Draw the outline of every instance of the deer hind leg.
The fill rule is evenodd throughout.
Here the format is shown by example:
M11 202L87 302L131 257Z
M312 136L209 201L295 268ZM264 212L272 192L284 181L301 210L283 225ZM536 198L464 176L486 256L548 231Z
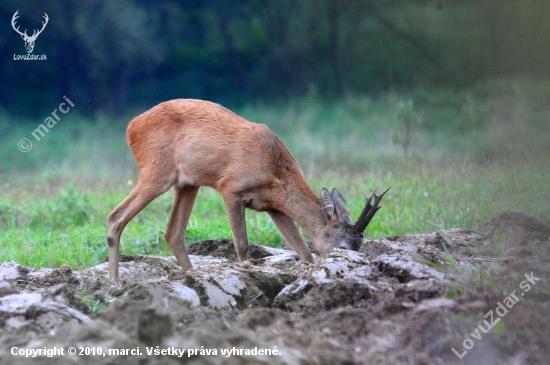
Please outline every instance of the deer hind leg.
M302 261L313 263L314 262L312 254L307 245L300 234L293 220L280 211L275 210L271 210L267 212L270 216L283 237L291 246L298 255Z
M241 262L248 260L248 242L245 218L245 205L240 197L232 195L224 195L224 199L227 213L232 231L235 248L237 253L238 261Z
M127 198L122 201L108 216L108 231L107 242L109 249L109 280L119 283L119 253L120 237L122 232L130 220L136 215L153 200L160 195L166 192L171 187L172 182L167 178L161 180L156 176L150 178L146 175L142 174L136 187Z
M185 240L186 228L199 188L194 186L185 186L183 187L175 187L175 196L171 216L164 236L184 272L192 268L192 266L185 248Z

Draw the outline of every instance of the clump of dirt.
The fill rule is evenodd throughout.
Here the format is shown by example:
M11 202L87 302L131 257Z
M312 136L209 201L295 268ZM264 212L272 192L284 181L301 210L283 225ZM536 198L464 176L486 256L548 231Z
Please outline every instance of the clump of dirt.
M496 238L500 244L513 247L520 245L524 245L536 241L546 243L550 243L550 226L543 224L535 218L518 212L506 212L495 216L483 226L487 231L484 236L486 244L491 242Z
M485 231L482 237L484 245L487 249L497 249L498 252L502 252L505 256L509 256L509 261L514 261L518 257L527 258L537 258L546 255L550 249L550 226L543 224L535 218L516 212L509 212L496 215L484 226Z
M193 268L184 274L174 257L125 256L120 265L121 284L108 282L108 261L77 272L65 264L60 268L35 270L8 263L0 264L0 364L25 364L29 363L62 364L80 361L91 363L159 364L384 364L544 364L550 353L548 336L550 292L548 285L548 244L541 239L548 236L548 227L530 217L509 213L494 217L481 234L459 229L365 241L359 252L336 250L325 260L317 259L314 264L302 263L292 251L250 245L250 262L238 263L232 241L223 239L192 243L188 250ZM30 358L11 355L12 346L36 349L58 347L117 349L142 349L139 354L73 357L69 356ZM490 311L500 322L488 334L480 330ZM517 231L521 228L524 233L499 244L508 230ZM166 349L166 356L148 354L145 349ZM271 355L264 355L257 349L269 350ZM519 300L512 301L512 292Z
M67 264L63 264L60 268L54 269L49 273L43 276L38 276L31 279L30 283L39 287L46 287L55 285L61 283L78 284L79 282L78 278L74 275L71 267Z
M2 297L8 295L19 293L19 289L18 291L17 289L7 285L3 286L0 286L0 297Z
M192 243L187 248L187 253L191 255L222 257L230 261L234 262L238 261L233 241L229 239L217 239L213 240L206 240ZM268 251L269 248L256 245L249 245L249 258L257 260L270 256L274 255Z

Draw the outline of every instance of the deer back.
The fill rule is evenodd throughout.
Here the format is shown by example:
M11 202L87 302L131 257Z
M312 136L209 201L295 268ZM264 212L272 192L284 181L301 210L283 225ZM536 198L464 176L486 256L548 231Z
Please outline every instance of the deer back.
M255 210L277 209L277 201L289 199L289 194L303 194L303 189L307 190L306 194L315 196L305 181L297 162L284 144L267 126L250 122L217 104L205 101L184 99L179 99L162 103L134 119L129 125L127 131L128 140L141 173L153 167L169 175L177 185L209 186L218 190L223 194L227 192L244 195L251 194L256 198L251 198L251 204L263 202L270 206L249 206Z

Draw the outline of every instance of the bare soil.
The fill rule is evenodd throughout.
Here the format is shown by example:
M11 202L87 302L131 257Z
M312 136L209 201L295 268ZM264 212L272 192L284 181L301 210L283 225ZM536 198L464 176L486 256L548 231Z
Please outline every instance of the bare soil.
M302 263L292 251L250 245L250 262L238 264L232 240L220 239L193 243L188 249L194 268L184 274L174 257L122 256L121 282L118 286L108 281L107 262L77 272L65 265L57 269L32 269L9 263L0 264L0 364L179 364L546 364L550 354L550 289L548 256L550 245L550 227L520 213L502 213L486 224L483 233L457 229L376 240L365 240L359 252L337 250L326 260L318 259L315 264ZM13 347L24 349L64 348L64 356L34 358L12 355ZM100 349L105 355L67 355L70 346L80 350ZM147 350L187 349L184 354L149 355ZM109 355L108 350L137 349L142 353L137 355ZM485 333L483 323L490 320L489 311L493 317L491 329ZM260 355L258 349L269 350L277 355ZM519 300L510 301L512 292Z

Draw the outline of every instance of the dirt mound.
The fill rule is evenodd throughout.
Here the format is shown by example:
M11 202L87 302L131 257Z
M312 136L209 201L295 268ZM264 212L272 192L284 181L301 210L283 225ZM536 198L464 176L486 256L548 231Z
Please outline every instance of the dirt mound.
M121 285L108 282L108 262L76 272L66 265L58 269L28 269L9 262L0 265L0 364L54 363L197 364L541 364L550 353L547 332L549 323L547 278L528 272L545 268L542 256L519 259L527 276L521 279L532 284L531 291L523 291L518 302L511 301L509 288L493 291L482 282L472 281L472 277L498 273L502 286L508 280L519 295L517 270L512 276L507 255L501 258L484 255L492 231L491 243L508 227L519 224L526 233L527 242L514 241L515 247L527 247L544 236L547 227L531 219L520 220L517 215L504 215L491 221L482 235L463 230L447 230L424 234L365 241L360 252L336 250L325 260L317 259L314 264L302 263L292 251L250 245L251 261L237 264L233 241L221 239L193 243L189 248L193 269L184 274L174 257L128 256L120 263ZM499 304L507 303L507 313L489 333L480 332L479 313L498 312ZM22 349L64 348L65 355L33 358L13 354L13 346ZM85 352L81 356L66 354L70 346ZM483 291L474 290L475 285L482 285Z
M229 261L236 262L238 261L233 241L228 239L218 239L214 240L206 240L192 243L187 248L187 253L190 255L194 255L218 257L223 257ZM249 258L256 259L260 259L280 253L279 250L267 247L255 245L249 245Z
M518 212L507 212L494 216L488 223L484 225L485 231L484 238L485 244L490 244L497 240L498 244L513 248L535 242L541 243L546 245L550 245L550 226L543 224L535 218Z

